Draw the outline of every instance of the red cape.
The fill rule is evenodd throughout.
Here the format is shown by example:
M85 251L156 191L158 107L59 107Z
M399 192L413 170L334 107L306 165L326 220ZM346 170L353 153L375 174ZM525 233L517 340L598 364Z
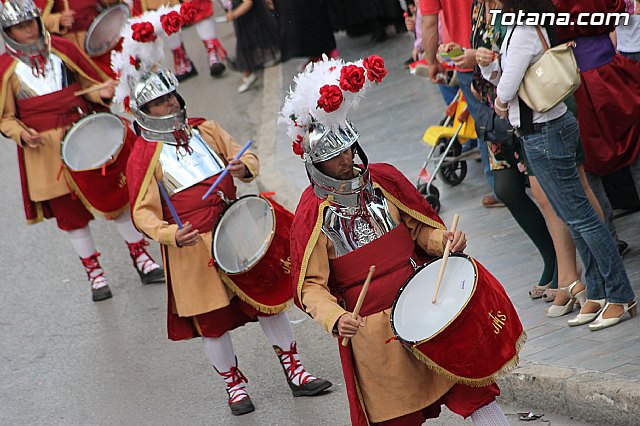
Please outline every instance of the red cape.
M318 239L321 229L324 209L328 206L328 202L317 197L310 186L303 193L297 208L291 230L291 254L294 300L297 306L304 310L300 300L302 284L306 271L309 256ZM392 166L384 163L369 164L369 171L374 187L381 189L388 200L402 211L423 223L436 228L445 229L444 223L424 198L402 173Z
M51 36L51 49L70 69L98 83L105 81L95 64L89 59L71 42L56 36ZM40 203L35 203L30 200L24 162L24 153L22 148L18 145L17 152L23 198L23 204L27 221L29 223L35 223L41 221L44 217L42 207ZM0 87L0 116L3 115L9 79L18 60L5 53L0 56L0 80L2 83Z

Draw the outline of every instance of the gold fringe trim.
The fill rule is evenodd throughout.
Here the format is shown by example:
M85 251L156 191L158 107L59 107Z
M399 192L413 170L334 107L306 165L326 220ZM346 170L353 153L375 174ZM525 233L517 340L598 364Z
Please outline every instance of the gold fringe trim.
M268 305L262 304L256 301L250 297L245 293L222 271L218 271L221 278L225 285L226 285L242 300L256 309L262 313L269 314L277 314L285 310L292 305L293 301L290 298L287 302L277 305Z
M14 59L12 63L8 66L6 71L3 76L1 92L0 97L0 117L4 115L4 108L6 100L6 96L8 88L8 84L11 77L13 76L16 65L17 67L18 60ZM19 146L22 143L18 142Z
M104 217L109 220L116 218L126 211L129 207L128 201L124 206L119 208L114 211L106 212L100 210L93 206L85 196L81 190L77 185L68 169L65 166L64 171L65 178L75 195L77 195L85 207L90 211L98 213Z
M297 287L297 296L302 306L302 288L306 274L306 271L311 254L316 244L322 229L323 219L324 221L323 213L324 209L331 203L327 200L324 200L319 206L317 219L307 244L302 261Z
M519 360L519 353L527 338L526 332L523 330L515 345L516 349L516 355L508 361L495 373L490 376L474 379L459 376L454 374L437 364L423 353L415 347L409 348L410 352L419 360L425 364L433 371L451 381L473 387L481 387L489 385L496 382L497 378L505 375L517 367Z
M144 198L146 194L152 178L154 176L156 167L158 163L163 146L163 143L159 142L156 147L156 150L153 155L148 168L142 181L138 194L136 198L135 203L131 208L133 214L134 213Z
M362 395L359 383L356 375L354 370L354 381L359 401L367 423L369 425L371 424L369 420L368 416Z
M374 188L379 188L383 193L385 197L401 210L408 214L415 219L432 227L437 229L446 230L445 226L423 214L406 206L400 201L394 197L388 192L378 184L374 183Z
M56 49L52 47L51 50L65 62L65 64L71 68L83 77L95 84L101 83L101 81L96 80L90 77L81 69L67 56L62 53ZM83 57L89 61L89 63L94 69L101 77L105 81L109 80L109 77L95 64L93 60L88 57L86 53L79 49Z

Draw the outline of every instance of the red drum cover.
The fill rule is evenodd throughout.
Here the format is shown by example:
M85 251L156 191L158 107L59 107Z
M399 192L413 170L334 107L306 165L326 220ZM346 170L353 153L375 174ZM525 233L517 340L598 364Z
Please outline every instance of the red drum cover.
M73 171L65 167L65 175L69 184L87 207L104 215L108 220L119 216L124 209L128 207L129 199L126 177L126 165L132 148L137 137L125 122L126 133L124 142L120 151L114 161L103 168L84 171Z
M393 305L391 314L392 328L398 339L405 346L419 359L444 376L456 382L472 386L484 386L496 381L496 377L509 371L517 365L519 352L527 337L514 307L504 289L497 279L479 263L472 258L468 258L475 268L476 286L462 311L451 312L451 318L441 331L420 341L404 339L397 331L395 322L399 319L397 309L399 298L408 287L422 284L413 280L422 268L417 271L400 290ZM433 291L424 302L424 311L428 311ZM437 259L424 267L434 264Z
M218 264L223 280L240 298L261 312L270 314L279 313L288 307L292 299L290 251L290 229L293 218L293 214L264 193L260 198L266 200L271 207L275 223L275 229L270 243L262 258L245 272L235 273L224 272L223 268ZM223 219L229 208L222 215L214 232L212 252L212 257L216 260L216 237L220 232L220 225L224 223ZM248 199L255 196L246 196L239 199L234 203L242 203L244 199ZM240 234L245 233L246 229L231 230Z

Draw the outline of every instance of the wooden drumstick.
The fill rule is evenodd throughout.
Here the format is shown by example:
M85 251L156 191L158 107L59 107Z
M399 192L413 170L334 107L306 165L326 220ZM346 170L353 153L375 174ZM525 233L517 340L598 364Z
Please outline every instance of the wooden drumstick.
M77 91L73 92L74 96L81 96L86 94L89 93L100 90L109 86L114 80L110 80L97 85L96 85Z
M448 239L445 248L440 269L433 298L432 299L432 304L436 303L437 296L442 282L445 270L447 263L449 257L452 240ZM453 217L452 225L450 231L455 233L458 224L459 216L456 212Z
M63 0L63 6L65 11L69 11L70 9L70 8L68 0Z
M364 283L356 303L356 305L352 314L352 318L357 319L358 316L369 286L373 275L375 271L375 265L370 265L369 272ZM342 346L347 346L350 340L349 336L342 339Z

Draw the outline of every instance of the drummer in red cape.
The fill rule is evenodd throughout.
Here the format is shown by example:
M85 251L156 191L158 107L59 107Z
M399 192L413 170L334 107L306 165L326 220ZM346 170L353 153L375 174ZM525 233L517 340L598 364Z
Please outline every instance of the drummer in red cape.
M231 414L239 415L254 411L254 406L245 388L246 378L239 369L229 331L253 321L258 321L277 354L294 397L316 395L331 386L330 382L314 377L306 371L300 360L291 327L285 311L291 303L290 270L288 266L288 228L293 215L272 200L268 202L280 215L275 221L287 225L281 238L274 238L271 244L278 255L268 261L269 273L243 283L217 269L211 253L213 231L229 203L237 198L233 178L248 182L257 176L259 169L258 157L248 150L238 159L233 159L241 148L218 123L199 118L187 119L184 101L176 91L178 84L176 77L168 70L157 69L146 73L132 86L128 103L142 133L135 143L127 168L133 216L137 227L162 245L168 291L167 325L169 340L180 340L202 337L205 354L225 383ZM209 197L203 200L203 196L229 162L229 172ZM162 198L159 182L169 198ZM170 211L169 205L174 206L177 221ZM250 223L243 231L248 233ZM176 223L183 223L181 230Z
M97 87L103 80L95 64L89 60L70 42L50 35L44 28L39 10L31 0L8 0L3 2L0 14L1 34L4 40L6 53L0 56L0 71L2 78L0 105L2 109L1 133L16 142L24 206L27 222L32 224L55 216L58 228L67 234L87 273L94 302L108 298L112 295L103 271L89 226L93 216L89 209L113 220L119 233L127 243L133 263L144 283L163 281L163 271L145 251L148 243L132 224L128 209L128 201L124 168L129 147L126 142L118 157L125 160L105 170L106 177L99 172L89 173L88 177L72 176L64 166L61 157L61 142L65 134L84 114L94 111L105 111L114 92L113 86L108 85L79 97L73 94L83 88ZM104 189L100 192L82 190L79 185L89 189L98 186Z
M42 11L43 21L47 30L72 42L81 50L90 56L94 56L85 51L85 38L90 27L95 18L99 15L101 11L116 4L123 3L119 0L34 0ZM111 50L93 57L93 59L99 67L101 73L110 78L116 77L110 67L110 60ZM119 28L114 28L116 36L119 32Z
M349 346L339 348L348 397L352 424L421 425L426 418L439 416L441 404L479 425L509 425L495 398L500 393L494 376L516 365L518 349L525 338L519 319L500 284L476 262L478 281L476 293L481 287L496 293L470 320L482 329L478 334L494 334L494 323L490 315L498 310L507 314L507 321L498 318L504 348L483 347L483 336L473 335L476 325L460 325L457 341L467 342L469 348L466 355L458 344L451 353L445 344L431 345L424 355L418 348L407 349L395 338L390 322L390 309L400 288L414 272L413 262L418 265L442 255L447 241L451 239L453 251L462 251L466 246L466 236L462 231L448 232L439 217L409 181L393 166L383 163L369 163L359 140L359 133L347 116L369 87L381 82L387 73L382 58L374 55L353 63L325 59L310 66L294 79L295 88L291 90L282 109L280 121L287 124L295 153L303 158L311 185L302 194L291 229L291 257L295 303L332 335L352 338ZM359 315L355 320L351 314L371 264L377 266ZM470 353L477 357L478 367L485 363L494 365L487 373L475 374L476 367L460 360ZM432 307L430 298L424 301L423 310ZM451 359L453 365L446 365L441 359ZM361 164L353 163L356 155L360 158ZM388 149L395 149L391 140Z

